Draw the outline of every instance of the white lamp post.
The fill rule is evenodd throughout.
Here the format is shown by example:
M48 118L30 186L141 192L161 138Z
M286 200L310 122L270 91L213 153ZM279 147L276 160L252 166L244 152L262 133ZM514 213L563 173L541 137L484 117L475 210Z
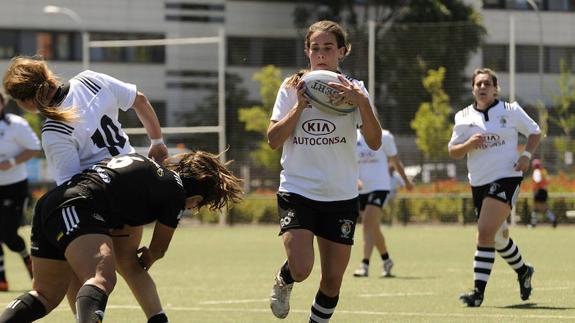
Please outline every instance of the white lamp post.
M533 9L536 12L539 26L539 33L538 56L538 66L539 82L540 100L543 96L543 40L543 28L541 16L540 11L538 6L534 0L525 0Z
M63 14L69 17L76 22L79 26L81 31L82 39L82 61L83 69L85 70L89 69L90 61L89 45L90 39L88 31L87 31L83 22L79 15L74 11L68 8L50 5L48 5L43 8L43 12L47 14Z

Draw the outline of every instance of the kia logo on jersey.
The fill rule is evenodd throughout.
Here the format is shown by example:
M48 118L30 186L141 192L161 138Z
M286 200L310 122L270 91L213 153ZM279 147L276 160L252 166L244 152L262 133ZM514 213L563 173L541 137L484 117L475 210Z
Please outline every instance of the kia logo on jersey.
M321 119L312 119L307 121L302 124L302 129L307 133L311 135L317 136L326 135L330 134L334 132L336 128L335 124L327 120Z

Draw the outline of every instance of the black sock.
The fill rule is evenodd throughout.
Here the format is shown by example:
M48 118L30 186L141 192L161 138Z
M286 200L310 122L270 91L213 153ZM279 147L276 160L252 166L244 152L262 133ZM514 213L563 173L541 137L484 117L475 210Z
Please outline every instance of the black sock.
M4 254L3 249L0 242L0 281L6 281L5 273L4 260Z
M164 312L161 312L153 316L148 319L147 323L167 323L169 322L167 317Z
M14 323L31 322L43 317L47 314L44 306L39 299L28 293L26 293L18 297L9 304L0 316L0 323Z
M381 255L381 259L384 261L385 261L390 258L388 252L385 252L385 253Z
M519 249L511 238L508 238L506 245L503 249L497 250L500 255L508 264L511 267L515 270L518 275L523 275L527 271L527 267L523 261L521 253Z
M483 294L485 290L492 269L495 259L495 248L489 247L481 247L477 246L474 258L474 286L479 292Z
M83 285L78 292L76 300L77 319L79 323L95 323L103 321L105 309L108 297L104 291L93 285Z
M366 265L366 266L370 266L369 265L370 260L365 258L363 260L362 258L362 263Z
M294 280L290 273L289 268L288 261L286 260L282 266L280 270L280 275L282 278L285 284L289 284L287 285L294 283Z
M339 299L339 295L334 297L330 297L322 293L319 289L312 305L310 314L309 323L313 323L329 321L334 312Z

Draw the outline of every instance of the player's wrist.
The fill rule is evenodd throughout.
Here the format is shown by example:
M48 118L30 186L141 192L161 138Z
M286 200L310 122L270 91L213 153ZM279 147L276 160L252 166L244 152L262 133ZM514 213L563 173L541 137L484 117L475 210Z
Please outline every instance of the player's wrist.
M522 156L527 157L530 161L532 157L532 155L529 151L525 150L524 150L521 155Z
M16 159L12 157L13 158L9 158L8 161L11 167L13 167L17 165Z
M163 137L159 137L161 138L154 139L150 139L151 146L157 145L164 144L164 142Z

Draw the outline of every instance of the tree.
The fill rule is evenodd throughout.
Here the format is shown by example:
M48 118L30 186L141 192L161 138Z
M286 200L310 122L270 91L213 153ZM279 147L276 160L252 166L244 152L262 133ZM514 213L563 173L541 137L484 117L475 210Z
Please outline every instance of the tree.
M256 72L252 78L260 83L260 93L262 100L261 104L239 109L239 120L245 123L245 131L257 132L260 136L258 143L258 148L250 153L251 158L259 165L271 170L276 171L280 170L280 152L277 150L272 150L267 142L267 129L278 90L282 84L281 70L272 65L264 66L259 72Z
M558 79L559 90L559 94L553 96L553 105L555 106L556 112L553 116L548 116L551 122L559 127L563 133L563 137L558 137L554 139L554 145L561 155L561 159L565 161L566 152L573 153L575 150L575 142L572 138L573 132L575 129L575 80L571 72L571 67L567 66L563 58L560 63L560 75Z
M428 94L421 84L421 79L429 69L436 69L443 65L446 69L445 81L445 90L455 106L462 105L468 97L468 89L465 83L468 78L463 75L471 54L478 49L485 33L478 14L472 7L459 0L414 0L408 1L358 0L341 0L337 1L309 1L310 4L299 5L294 12L294 23L296 27L304 27L317 20L327 18L343 23L350 33L352 45L352 51L350 57L344 61L344 70L355 77L366 80L367 76L366 60L367 56L367 21L369 17L376 21L376 93L371 93L375 98L376 106L386 108L385 113L379 113L385 117L381 120L383 126L395 133L406 133L409 129L409 123L420 103L427 99Z
M450 139L453 124L448 120L451 110L449 99L443 88L443 83L446 74L446 70L443 66L436 70L429 70L422 83L427 92L431 95L431 102L425 102L421 103L415 117L411 122L411 128L415 130L417 139L416 143L418 147L423 153L426 158L436 161L441 160L447 156L447 145Z
M238 111L239 107L249 105L253 103L248 97L248 90L240 86L244 80L237 74L226 74L226 99L225 103L226 111L226 141L230 148L227 154L228 159L233 159L237 161L244 161L251 150L255 148L253 143L260 138L256 135L245 131L243 127L238 125ZM177 115L177 119L176 126L180 125L184 126L212 126L218 124L218 95L217 86L214 86L206 99L192 110L188 112L182 112ZM207 134L193 136L194 142L203 144L204 146L193 145L193 149L206 149L217 150L217 148L205 146L207 141L213 142L215 146L215 140L210 141L211 137ZM231 165L237 165L241 163L235 163Z

